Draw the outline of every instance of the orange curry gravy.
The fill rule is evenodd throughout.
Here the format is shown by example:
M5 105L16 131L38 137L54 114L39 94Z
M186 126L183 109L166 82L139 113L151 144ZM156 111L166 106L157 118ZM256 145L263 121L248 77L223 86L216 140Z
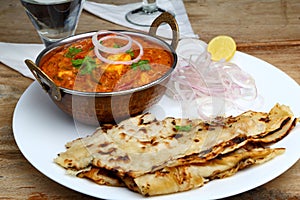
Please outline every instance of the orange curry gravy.
M88 38L76 41L74 43L65 45L63 49L52 56L39 67L54 81L57 86L73 90L88 92L109 92L129 89L141 86L149 83L161 77L172 67L173 62L173 57L167 49L149 40L136 36L130 36L135 40L139 42L143 47L144 53L139 62L132 64L108 64L98 59L94 52L94 46L91 38ZM132 60L138 56L140 50L134 42L130 50L123 53L113 54L102 53L103 56L111 60L119 60L123 61ZM127 41L121 40L117 38L106 40L101 43L104 46L117 48L126 45Z

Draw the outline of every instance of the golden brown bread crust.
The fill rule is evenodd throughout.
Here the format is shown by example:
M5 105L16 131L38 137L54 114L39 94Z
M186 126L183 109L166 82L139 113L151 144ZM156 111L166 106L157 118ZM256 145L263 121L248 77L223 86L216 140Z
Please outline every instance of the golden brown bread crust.
M105 169L93 167L88 171L85 171L78 174L78 177L83 178L87 178L94 181L95 182L100 185L116 186L119 187L125 186L124 182L114 173Z
M144 114L124 121L117 125L106 125L99 129L92 135L85 138L75 140L66 144L67 150L57 156L55 162L65 168L78 170L79 176L89 178L100 184L122 186L126 185L130 189L145 195L156 195L183 191L202 186L208 180L229 176L246 167L269 159L283 152L281 148L273 150L249 145L261 143L266 144L275 142L286 136L297 122L288 106L276 104L269 113L249 111L235 117L217 118L211 122L207 122L196 119L177 119L169 117L161 121L156 120L151 114ZM89 167L93 169L81 171Z
M261 164L283 153L285 150L281 148L274 149L256 148L247 149L243 148L228 154L224 155L204 163L178 166L174 167L167 167L161 170L135 178L133 179L139 189L138 191L145 196L150 196L173 193L197 188L202 186L210 180L228 177L234 175L238 171L255 164Z
M216 158L200 164L191 164L173 167L166 167L160 170L134 178L128 176L120 177L113 173L96 167L93 167L90 171L81 173L78 177L86 177L101 185L107 185L123 187L126 186L131 190L140 193L145 196L152 196L164 194L167 194L195 189L200 187L212 180L228 177L233 175L244 168L249 167L255 164L261 164L281 154L285 151L283 148L270 149L259 146L254 146L249 144L233 152L223 155L221 155Z

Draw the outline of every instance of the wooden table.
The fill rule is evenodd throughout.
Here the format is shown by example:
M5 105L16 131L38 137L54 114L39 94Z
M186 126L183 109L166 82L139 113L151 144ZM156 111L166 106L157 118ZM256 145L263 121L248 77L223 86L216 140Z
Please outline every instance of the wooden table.
M185 0L185 6L194 30L206 43L215 36L223 34L232 36L236 40L239 50L267 61L285 72L300 84L300 0L265 0L261 1L245 0ZM0 63L0 199L91 199L89 197L66 188L52 181L38 171L23 157L14 140L12 126L12 116L16 103L26 88L33 82L27 78ZM19 1L15 0L9 1L1 0L0 15L0 42L40 43L40 40L26 15ZM236 200L245 199L288 199L292 200L300 199L300 161L282 175L266 184L247 192L228 198ZM124 28L96 17L86 12L83 12L78 26L77 33L102 29L117 29ZM116 1L110 0L99 0L99 2L110 3ZM127 0L121 0L117 3L135 2Z

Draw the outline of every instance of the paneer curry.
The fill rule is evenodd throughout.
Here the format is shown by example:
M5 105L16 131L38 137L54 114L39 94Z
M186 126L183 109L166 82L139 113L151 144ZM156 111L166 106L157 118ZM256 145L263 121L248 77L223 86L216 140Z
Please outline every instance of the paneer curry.
M71 44L66 44L61 51L57 52L39 66L54 82L58 86L68 89L86 92L109 92L125 90L135 88L153 82L170 70L174 62L172 54L167 48L148 39L137 35L121 35L116 32L107 32L104 34L99 34L94 38L86 38L76 41Z

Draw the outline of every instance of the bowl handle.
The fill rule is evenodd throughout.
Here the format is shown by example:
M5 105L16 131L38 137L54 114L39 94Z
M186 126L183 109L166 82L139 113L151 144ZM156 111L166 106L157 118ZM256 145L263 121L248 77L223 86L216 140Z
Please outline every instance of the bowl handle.
M57 101L60 101L62 96L60 90L48 76L32 61L28 59L26 59L25 62L28 67L36 79L45 91L50 94L52 98L53 98Z
M172 31L172 40L171 45L174 50L178 47L177 46L179 39L179 28L177 22L175 18L171 13L167 12L164 12L156 18L151 25L149 32L150 35L152 36L156 36L156 33L158 28L162 23L166 23L171 27Z

